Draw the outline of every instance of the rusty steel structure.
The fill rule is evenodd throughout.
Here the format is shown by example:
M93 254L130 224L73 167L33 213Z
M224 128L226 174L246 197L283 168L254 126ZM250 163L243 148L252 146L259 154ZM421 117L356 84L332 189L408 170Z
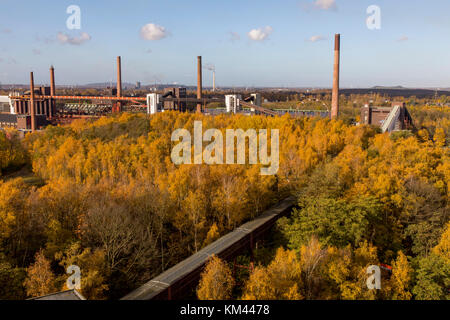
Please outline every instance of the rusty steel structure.
M334 65L333 82L332 93L331 116L332 119L337 119L339 115L339 91L340 69L340 34L336 34L335 37L334 60Z

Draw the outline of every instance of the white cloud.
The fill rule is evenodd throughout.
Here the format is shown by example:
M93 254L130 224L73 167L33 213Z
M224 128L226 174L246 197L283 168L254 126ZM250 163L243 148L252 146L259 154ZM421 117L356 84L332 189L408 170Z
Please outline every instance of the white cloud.
M164 38L167 37L168 33L164 27L151 23L145 25L141 28L140 33L141 37L146 40L159 40Z
M269 26L267 26L264 28L253 29L249 32L248 33L248 37L251 39L249 40L258 41L262 41L266 40L273 31L273 28Z
M315 0L313 4L314 6L315 7L319 9L326 10L332 9L333 10L337 9L337 7L336 0Z
M80 45L90 40L91 38L91 36L85 32L82 32L79 37L72 37L66 34L59 32L57 36L58 41L63 44Z
M320 35L315 35L313 36L307 40L311 42L316 42L321 41L327 39L324 36Z
M409 40L410 39L406 36L403 36L398 39L396 40L399 42L404 42Z

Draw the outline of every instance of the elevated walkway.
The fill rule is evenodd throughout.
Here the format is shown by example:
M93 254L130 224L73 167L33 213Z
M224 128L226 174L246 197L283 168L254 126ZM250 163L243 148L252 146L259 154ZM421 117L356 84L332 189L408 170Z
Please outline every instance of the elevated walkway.
M289 213L296 203L296 197L289 197L271 208L255 219L242 225L201 250L143 285L122 298L122 300L164 300L181 299L191 292L198 284L202 270L209 258L214 255L224 260L230 260L242 254L246 249L253 248L257 240L262 239L267 233L279 218Z

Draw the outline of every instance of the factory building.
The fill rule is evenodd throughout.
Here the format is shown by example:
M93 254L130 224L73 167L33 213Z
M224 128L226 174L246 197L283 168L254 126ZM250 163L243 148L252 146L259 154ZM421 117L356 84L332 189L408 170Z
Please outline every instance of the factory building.
M10 97L8 96L0 96L0 113L2 113L15 114L14 105Z
M36 115L44 115L50 118L54 116L55 108L55 102L53 99L45 98L47 99L39 98L39 96L50 96L50 87L41 87L34 90L36 96L35 105L35 109ZM22 115L30 113L29 102L28 100L14 100L14 109L16 114ZM26 91L24 95L29 95L31 91Z
M147 94L147 113L150 114L155 114L158 112L162 112L163 110L163 104L161 103L161 99L162 95L160 94L153 93L151 94Z
M393 102L391 107L382 107L372 106L367 104L361 108L360 124L374 125L382 128L383 132L387 131L389 132L397 130L409 130L412 126L412 119L410 114L406 107L406 104L401 102Z
M240 100L242 100L242 96L239 94L235 94L233 95L226 95L225 98L226 112L229 113L236 113L243 109L241 107L240 104Z
M182 99L188 98L187 97L187 93L186 88L182 87L175 87L171 88L165 88L164 91L163 98ZM187 104L186 101L182 101L178 100L179 101L164 101L164 110L177 110L181 112L185 112L187 108Z
M19 94L14 93L8 96L0 96L0 128L12 127L22 131L26 131L31 130L31 117L29 114L30 109L29 106L29 101L25 100L17 100L13 97ZM53 113L52 103L53 105L52 99L41 99L35 101L36 119L36 124L37 128L42 128L48 125L47 117ZM42 87L35 90L36 95L45 95L49 94L49 88ZM28 90L25 94L29 94Z
M11 127L16 128L17 126L17 116L15 113L14 107L14 103L13 102L9 96L0 96L0 128Z

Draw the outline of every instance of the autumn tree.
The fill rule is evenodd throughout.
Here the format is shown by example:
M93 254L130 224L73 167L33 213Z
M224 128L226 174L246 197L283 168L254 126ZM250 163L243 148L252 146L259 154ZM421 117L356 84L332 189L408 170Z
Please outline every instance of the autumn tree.
M35 254L35 262L31 266L27 268L27 277L24 283L26 290L27 295L32 297L36 297L46 295L58 291L55 286L55 282L56 278L50 267L50 262L44 255L43 251L41 250Z
M443 128L437 128L434 137L434 139L436 146L440 147L444 147L446 144L446 136L445 132Z
M33 264L33 256L41 247L54 268L60 261L53 258L60 252L67 261L78 261L87 267L92 290L87 295L100 298L118 298L260 213L278 200L293 194L298 197L298 207L292 216L281 220L279 239L297 254L297 258L284 251L282 262L271 256L276 248L265 248L264 265L257 267L250 277L247 290L249 297L327 299L374 299L382 296L365 288L365 269L369 263L392 261L400 250L407 256L414 275L409 283L399 271L397 298L405 298L403 293L412 288L413 298L444 297L448 246L441 238L448 222L448 197L450 193L450 160L446 149L450 114L445 108L422 106L411 108L416 126L424 131L387 135L370 126L354 126L342 121L308 117L274 117L234 115L209 116L198 114L167 112L152 115L123 113L98 119L82 120L27 135L22 141L14 131L0 132L0 169L14 170L25 164L31 165L34 173L44 184L32 184L29 179L6 178L0 184L0 245L5 256L0 277L20 284L15 292L19 295L23 270ZM204 130L215 127L224 132L227 128L280 129L280 166L276 176L262 177L259 165L175 165L170 158L172 147L171 134L175 127L192 131L194 121L202 121ZM370 97L353 96L345 99L346 119L354 118L359 109L352 105ZM103 285L95 284L96 270L102 270L101 283L108 286L108 290L95 291ZM398 270L406 269L406 262L398 257ZM55 271L61 280L65 274L61 264ZM321 103L313 100L297 106L316 106ZM387 98L379 95L373 100L383 103ZM424 100L411 97L410 103Z
M108 274L105 265L105 252L101 249L97 249L93 251L89 248L83 249L79 243L74 243L64 252L57 253L55 258L58 260L60 265L66 270L69 266L74 265L79 267L81 272L81 287L80 291L87 300L96 300L105 299L107 290L108 290L107 279ZM67 290L66 282L64 280L62 290ZM70 276L66 274L61 277L65 280Z
M302 277L304 285L303 289L305 298L309 300L320 297L320 293L325 290L326 283L321 275L325 271L324 267L328 257L327 250L321 247L320 243L316 237L312 237L308 244L300 247L300 257L302 273Z
M409 265L407 257L399 250L397 258L392 265L392 273L391 277L390 282L392 289L392 294L391 298L394 300L410 300L412 296L410 287L412 282L413 270Z
M287 250L279 248L273 261L266 267L260 266L255 268L247 282L246 282L242 298L245 300L299 300L304 298L299 291L303 285L301 274L301 263L295 251Z
M414 294L416 299L423 300L429 300L450 299L450 295L448 291L450 284L450 256L449 252L450 224L447 224L447 228L443 233L439 242L432 250L431 254L427 257L422 257L418 258L418 266L416 272L416 284L413 289Z
M197 289L197 293L198 299L203 300L224 300L231 299L232 295L232 291L234 286L234 281L231 270L227 264L216 256L212 256L207 263L204 270L201 275L200 283Z
M443 232L440 240L438 244L432 249L432 253L443 258L444 259L448 262L450 262L450 223L447 223L445 231Z
M13 300L24 299L26 296L25 291L23 285L25 279L26 273L24 269L15 267L10 263L5 255L0 251L0 300Z

